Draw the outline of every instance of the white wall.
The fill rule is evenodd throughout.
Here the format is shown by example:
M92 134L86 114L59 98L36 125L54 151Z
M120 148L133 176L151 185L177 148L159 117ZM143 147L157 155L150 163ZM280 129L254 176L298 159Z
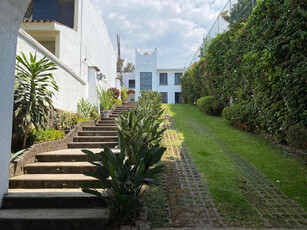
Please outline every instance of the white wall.
M175 73L184 73L184 69L159 69L158 72L157 76L158 78L158 85L156 90L159 92L167 92L168 94L168 104L174 104L175 102L175 92L181 92L181 85L175 85ZM167 77L168 83L167 85L160 85L159 81L160 81L159 73L167 73Z
M181 92L181 85L175 85L175 73L184 73L184 69L157 69L157 49L149 55L140 53L136 48L135 53L135 73L130 74L126 73L124 75L124 84L128 86L128 81L135 78L136 82L136 89L135 87L136 98L140 96L140 72L152 72L152 90L160 92L168 92L168 104L175 104L175 92ZM159 73L167 73L168 77L168 85L160 85Z
M125 72L127 73L122 73L123 77L123 86L129 88L129 80L135 80L135 72Z
M51 53L37 42L29 35L25 32L21 30L18 37L17 54L19 55L22 51L28 58L30 51L32 54L37 53L37 61L45 56L46 56L52 61L56 63L58 69L52 72L55 80L60 89L56 92L55 90L55 97L53 97L53 103L54 107L65 110L73 112L77 112L77 104L80 99L85 96L84 93L87 86L86 82L81 79L76 75L70 69Z
M107 88L115 87L115 80L117 75L116 66L117 58L106 27L100 15L92 5L89 0L75 0L76 8L75 16L76 20L76 28L73 29L59 23L28 22L23 24L22 28L30 33L39 33L43 31L60 32L56 39L60 42L56 45L58 51L59 59L64 63L85 81L88 81L88 74L89 70L88 67L95 66L99 68L101 72L106 76L107 83L106 81ZM96 82L100 85L105 85L105 81ZM87 90L83 94L88 95Z
M0 207L1 207L4 194L7 193L9 177L9 162L11 150L11 139L13 104L14 84L15 76L14 78L17 38L18 30L30 0L0 0L0 67L1 71L0 80L0 149Z
M136 48L135 53L135 78L136 82L135 93L136 101L140 94L140 72L152 72L152 90L157 90L158 85L157 76L157 49L149 55L147 55L141 54Z
M79 25L82 25L82 43L83 47L82 56L83 61L86 57L86 63L89 63L91 65L97 66L100 70L106 77L107 83L109 87L115 87L115 80L117 76L116 64L117 58L108 32L106 26L101 17L89 0L83 0L81 4L83 4L83 13L82 11L83 18Z

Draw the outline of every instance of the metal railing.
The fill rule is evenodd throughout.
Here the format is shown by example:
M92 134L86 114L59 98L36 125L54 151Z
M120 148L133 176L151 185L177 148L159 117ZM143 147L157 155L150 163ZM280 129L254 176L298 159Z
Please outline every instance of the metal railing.
M251 13L253 9L256 5L256 0L229 0L221 11L213 24L207 34L203 36L203 43L200 47L195 53L192 59L189 67L200 59L206 52L206 50L210 44L212 39L216 37L219 34L224 32L228 30L230 24L239 21L244 21Z

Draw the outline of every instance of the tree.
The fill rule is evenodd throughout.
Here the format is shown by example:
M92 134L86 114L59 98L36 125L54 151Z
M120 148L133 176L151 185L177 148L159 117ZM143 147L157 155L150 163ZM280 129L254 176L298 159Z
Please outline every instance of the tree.
M50 61L45 57L37 61L36 53L34 56L30 53L30 59L29 61L23 52L21 55L16 57L17 62L16 65L16 76L14 98L14 116L22 121L20 125L24 133L23 148L26 146L27 135L32 125L33 124L37 130L41 127L45 127L45 123L48 119L48 114L49 108L53 108L52 101L52 97L54 94L53 90L58 91L58 87L54 78L50 71L57 69L56 64Z
M124 68L124 61L126 60L122 59L119 59L117 62L117 71L118 73L127 72L133 72L135 70L135 66L132 64L134 63L128 62Z
M117 73L119 73L123 72L123 69L124 59L118 59L117 62Z
M134 63L128 62L126 66L124 67L123 72L133 72L135 70L135 66L132 64Z

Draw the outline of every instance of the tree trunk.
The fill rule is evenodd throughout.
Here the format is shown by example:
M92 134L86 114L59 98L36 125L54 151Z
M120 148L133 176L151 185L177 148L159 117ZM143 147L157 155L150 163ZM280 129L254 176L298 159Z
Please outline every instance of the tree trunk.
M25 149L26 147L27 136L28 134L29 129L29 125L26 124L25 127L25 132L23 142L23 147L21 148Z

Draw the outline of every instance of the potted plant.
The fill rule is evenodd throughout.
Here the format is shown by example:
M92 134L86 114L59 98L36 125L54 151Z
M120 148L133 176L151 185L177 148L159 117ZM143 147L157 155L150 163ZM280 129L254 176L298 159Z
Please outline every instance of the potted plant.
M96 89L100 103L100 107L102 116L105 117L109 117L110 111L114 104L114 100L113 93L109 91L104 89L104 88L100 86Z

